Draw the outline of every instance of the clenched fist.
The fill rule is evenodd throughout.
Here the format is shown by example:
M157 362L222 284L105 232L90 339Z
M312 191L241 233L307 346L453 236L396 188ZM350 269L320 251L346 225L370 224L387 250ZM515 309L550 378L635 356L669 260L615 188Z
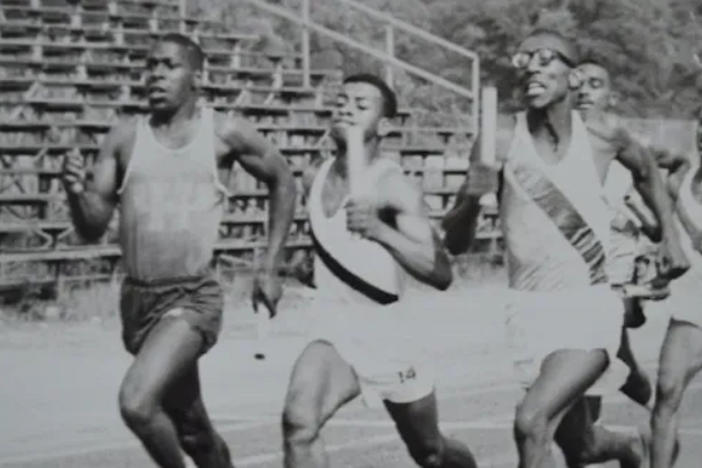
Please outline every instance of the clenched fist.
M351 199L345 206L347 217L347 228L350 232L360 234L362 237L370 239L377 239L382 223L378 215L378 209L371 200L362 198Z
M62 176L65 188L67 191L76 195L81 194L85 189L85 184L87 173L83 157L78 150L74 150L65 155L63 167Z
M489 166L483 165L478 162L472 162L467 173L466 179L461 188L463 195L470 197L479 197L492 192L496 192L497 188L497 178L498 170Z

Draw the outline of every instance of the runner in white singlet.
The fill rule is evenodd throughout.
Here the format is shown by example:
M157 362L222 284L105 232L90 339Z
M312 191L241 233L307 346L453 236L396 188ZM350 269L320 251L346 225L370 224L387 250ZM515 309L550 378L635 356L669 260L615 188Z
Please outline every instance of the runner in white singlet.
M642 150L615 120L603 116L583 124L578 112L572 109L572 92L580 86L579 74L575 70L578 59L574 44L559 33L548 30L537 30L523 41L513 59L525 96L527 110L499 127L496 144L497 158L501 165L498 198L507 255L509 279L508 341L514 350L514 368L527 391L516 410L514 432L522 468L535 468L547 465L553 439L561 446L569 466L618 459L622 467L640 467L646 458L646 443L642 437L614 433L593 424L593 411L584 395L615 391L622 385L628 369L616 357L623 317L622 301L610 287L606 269L611 217L601 181L612 160L616 158L634 173L634 181L663 223L663 256L669 260L665 273L675 278L688 267L666 213L671 207L659 177L642 155ZM444 217L445 244L453 254L463 252L470 245L487 179L496 172L480 164L479 143L475 143L467 179L457 194L456 206Z
M398 164L381 156L380 141L396 111L396 97L385 82L375 76L362 74L346 78L338 98L331 134L337 146L337 155L306 173L307 203L315 253L314 268L315 297L312 303L309 343L296 361L291 376L283 415L284 465L289 468L313 468L330 466L319 432L337 410L361 394L368 406L385 405L413 460L421 467L472 468L476 466L472 454L463 444L443 437L439 429L433 379L418 355L422 335L412 336L402 317L407 303L404 281L407 274L442 291L450 285L452 276L448 259L426 213L421 192L404 175ZM367 167L360 170L360 193L350 192L349 170L351 157L367 157Z
M678 411L687 386L702 368L702 305L699 300L699 294L695 294L702 285L702 167L699 156L702 152L702 111L696 115L698 121L697 140L698 154L691 170L687 172L679 185L671 187L672 191L677 194L676 211L682 234L683 247L691 261L690 271L677 280L671 283L671 297L662 303L663 309L672 313L660 355L658 380L655 403L652 418L653 441L651 455L651 468L670 468L675 464L678 420L679 416Z

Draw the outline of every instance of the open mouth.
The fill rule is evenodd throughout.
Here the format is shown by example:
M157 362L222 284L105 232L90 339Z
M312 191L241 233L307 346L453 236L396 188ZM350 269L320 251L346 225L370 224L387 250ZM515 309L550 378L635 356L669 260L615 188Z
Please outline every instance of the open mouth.
M534 81L530 81L526 87L526 95L529 97L537 97L542 95L546 90L545 86L539 82Z
M577 109L585 110L590 108L594 106L594 102L589 100L578 100L576 104Z

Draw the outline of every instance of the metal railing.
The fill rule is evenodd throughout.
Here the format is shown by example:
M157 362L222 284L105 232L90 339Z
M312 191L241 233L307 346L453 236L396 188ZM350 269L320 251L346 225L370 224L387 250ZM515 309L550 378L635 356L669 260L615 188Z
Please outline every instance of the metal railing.
M386 79L389 83L393 83L393 69L398 68L470 100L472 109L471 121L473 134L477 133L479 124L480 102L480 64L478 55L474 52L387 14L374 9L354 0L334 0L384 23L385 31L385 50L376 49L311 20L310 9L310 0L302 0L300 11L296 12L287 8L271 4L263 0L241 0L269 13L285 19L298 25L302 28L301 44L303 75L303 86L310 86L310 33L314 32L364 53L384 63ZM433 72L424 69L395 57L395 34L398 30L412 36L443 48L471 60L471 71L468 85L462 85L444 78Z

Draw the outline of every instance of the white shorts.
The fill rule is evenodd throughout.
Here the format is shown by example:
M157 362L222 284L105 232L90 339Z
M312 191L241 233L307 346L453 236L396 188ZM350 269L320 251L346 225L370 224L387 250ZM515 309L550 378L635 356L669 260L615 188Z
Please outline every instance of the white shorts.
M673 280L670 284L671 295L665 300L661 302L661 307L665 310L669 311L671 317L679 321L685 321L702 328L702 302L699 300L700 296L697 292L702 286L702 265L693 263L689 271L677 279Z
M387 400L396 403L410 403L421 399L431 394L434 390L434 378L420 356L422 348L417 344L419 338L411 335L408 328L403 327L401 303L386 306L376 305L354 305L324 300L313 300L310 307L308 342L320 340L330 343L347 363L353 368L359 379L364 403L370 407L382 407L382 401Z
M507 342L512 352L515 378L524 388L528 388L539 375L541 363L548 355L557 350L570 349L592 350L605 349L610 360L610 364L605 372L586 393L590 395L600 395L616 392L624 384L630 369L616 355L619 347L623 320L623 304L619 295L612 290L609 284L595 286L559 291L540 292L508 290L506 321Z

